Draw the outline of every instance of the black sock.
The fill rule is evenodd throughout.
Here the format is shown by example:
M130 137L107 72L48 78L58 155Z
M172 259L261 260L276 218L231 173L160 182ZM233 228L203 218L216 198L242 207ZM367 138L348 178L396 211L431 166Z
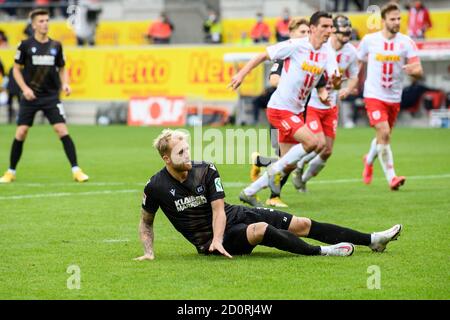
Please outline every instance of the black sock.
M281 194L281 190L286 183L289 177L290 173L290 171L288 174L284 176L280 182L281 187L280 190L280 194L277 194L272 191L270 197L271 199L277 197L279 197Z
M279 160L278 158L273 158L261 156L258 156L257 158L256 165L259 167L267 167L273 163Z
M75 147L73 141L69 135L67 135L63 137L62 136L61 140L63 144L66 155L70 162L72 167L77 166L77 159Z
M368 246L371 242L371 235L335 225L326 223L321 223L311 220L311 226L308 238L314 239L328 244L336 244L340 242L349 242L356 245L363 245Z
M24 141L20 141L16 139L14 139L13 142L11 149L10 160L10 169L15 170L18 163L21 157L22 152L23 148Z
M292 233L286 230L278 229L270 225L268 225L263 238L261 245L278 248L277 249L297 254L308 255L320 255L321 251L320 246L314 246L307 243L302 240L296 236Z

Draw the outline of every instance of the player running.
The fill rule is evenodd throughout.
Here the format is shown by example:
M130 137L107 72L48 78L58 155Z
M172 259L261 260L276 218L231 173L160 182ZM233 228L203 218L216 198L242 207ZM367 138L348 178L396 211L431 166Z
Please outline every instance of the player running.
M391 190L398 190L406 181L405 176L397 176L394 167L394 160L390 144L392 131L400 109L401 96L404 73L415 78L420 78L423 74L422 66L417 53L417 47L411 38L399 32L401 18L400 7L392 2L385 5L381 11L383 26L381 31L366 35L362 40L358 48L358 60L367 61L367 76L364 88L364 95L367 114L371 125L376 131L376 138L372 140L369 152L364 158L363 182L368 185L372 182L374 160L378 157Z
M164 168L150 178L144 190L139 231L144 248L144 255L134 260L154 260L154 233L153 224L156 213L160 208L178 232L194 245L199 254L221 254L229 258L233 255L250 254L258 244L301 255L349 256L354 252L354 245L369 246L373 251L383 252L389 242L397 239L402 230L402 225L396 225L385 231L368 234L331 224L318 222L307 218L297 217L285 212L264 208L251 208L246 206L230 205L224 202L225 195L218 169L211 163L191 161L189 147L186 136L182 132L166 129L155 139L154 144L165 164ZM330 245L311 245L298 237L307 237Z
M293 176L293 182L296 189L302 192L306 192L306 183L323 169L332 153L338 122L338 99L345 99L351 92L355 90L358 84L358 77L359 69L356 49L353 45L349 43L352 31L351 21L345 16L339 15L333 19L335 31L330 37L328 44L335 52L340 73L343 75L343 80L348 79L346 87L342 89L334 88L332 82L328 81L327 88L330 92L330 103L326 104L322 103L319 97L316 89L313 90L311 96L306 115L306 123L309 129L316 135L319 140L319 144L325 146L319 154L314 151L301 159L297 164L298 169L295 170ZM303 173L306 162L309 164L307 170ZM326 79L331 78L325 73Z
M278 161L271 165L261 177L240 193L241 200L254 206L262 206L255 194L268 185L275 194L279 194L281 189L281 179L289 172L296 168L296 163L304 156L310 152L319 148L318 140L312 132L305 126L302 114L308 97L311 91L316 86L326 69L329 75L336 75L335 79L339 79L339 73L335 53L326 43L332 31L333 21L329 13L320 11L313 14L310 19L310 37L306 38L287 40L268 47L266 51L248 62L233 78L230 85L234 89L238 88L247 74L255 67L267 59L284 59L284 67L278 87L271 97L267 110L267 117L272 126L278 129L280 152L283 156Z
M280 158L273 158L260 155L258 151L257 152L252 153L252 163L250 171L250 178L253 183L255 181L260 177L261 167L267 167L278 160ZM289 31L290 39L303 38L309 36L309 22L305 19L293 19L289 24ZM284 64L284 60L275 60L271 69L269 80L272 89L272 93L276 90L283 70ZM272 192L265 204L272 207L285 208L289 206L281 200L281 194L277 194ZM271 132L270 134L272 147L274 148L276 154L281 156L278 141L278 130L271 125ZM316 87L318 91L325 90L326 82L323 76ZM281 181L281 189L288 179L289 174L287 174ZM328 93L321 92L321 99L328 99ZM307 100L306 105L309 104Z
M78 182L85 182L89 178L78 166L75 145L69 134L65 121L64 111L59 96L60 90L64 91L66 97L72 92L68 82L68 76L65 68L65 60L61 43L48 38L49 20L49 11L42 9L35 9L29 14L34 32L34 36L21 42L16 53L13 75L22 92L15 136L11 150L9 169L5 173L0 179L0 183L12 183L16 178L16 168L22 153L24 141L38 111L42 110L44 114L54 129L61 141L72 168L73 179ZM23 76L21 69L23 65Z

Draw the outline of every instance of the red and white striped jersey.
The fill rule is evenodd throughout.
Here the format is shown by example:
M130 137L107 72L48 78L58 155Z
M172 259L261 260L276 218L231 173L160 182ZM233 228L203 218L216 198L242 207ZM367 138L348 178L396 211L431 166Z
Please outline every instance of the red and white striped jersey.
M335 51L337 61L340 73L342 74L342 79L344 80L358 77L359 69L356 48L350 43L346 43L339 51ZM339 90L334 90L332 87L331 78L326 72L325 77L327 81L327 85L326 87L329 92L330 100L330 106L323 104L320 100L316 89L312 90L311 99L309 105L312 107L320 109L328 109L333 107L337 105L338 99ZM328 43L331 49L334 50L331 43L330 39Z
M412 39L402 33L397 33L394 38L390 40L386 39L380 31L365 36L359 44L357 54L359 60L367 61L368 65L367 72L367 77L365 82L364 93L364 98L373 98L387 102L396 103L400 102L403 86L403 81L404 73L402 68L409 60L418 61L417 48Z
M334 50L326 43L318 50L315 51L308 38L301 38L287 40L268 47L267 51L271 60L279 59L284 60L284 65L278 86L276 90L272 95L268 105L269 108L281 110L287 110L296 114L303 112L308 97L311 91L316 85L325 71L329 74L339 74L339 71Z

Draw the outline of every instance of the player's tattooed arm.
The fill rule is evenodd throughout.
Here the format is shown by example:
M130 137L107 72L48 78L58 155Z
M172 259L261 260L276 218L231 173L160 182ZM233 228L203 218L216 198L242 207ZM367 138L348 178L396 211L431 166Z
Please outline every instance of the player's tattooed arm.
M143 209L142 208L141 222L140 220L139 229L140 238L144 248L144 255L135 259L135 260L139 261L148 260L154 260L153 244L154 238L153 223L155 215L154 213L150 213Z

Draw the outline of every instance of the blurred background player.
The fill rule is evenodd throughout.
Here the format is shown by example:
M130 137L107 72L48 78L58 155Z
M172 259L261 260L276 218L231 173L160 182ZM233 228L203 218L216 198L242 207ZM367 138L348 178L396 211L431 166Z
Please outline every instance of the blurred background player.
M33 37L21 42L16 53L13 73L14 77L22 92L15 138L12 145L10 159L10 167L0 179L0 183L10 183L16 179L16 167L20 159L29 128L33 125L34 118L37 112L42 110L62 142L66 154L71 164L74 181L83 182L88 180L88 176L78 167L75 146L70 136L66 125L63 107L59 98L61 88L67 96L71 91L68 81L68 76L65 69L65 61L61 43L53 40L48 37L49 14L47 10L37 9L30 13L33 28L35 32ZM23 65L23 75L20 69Z
M405 182L405 177L396 175L394 168L394 161L390 143L392 131L400 109L403 81L403 73L416 78L422 77L423 71L415 43L406 35L399 33L401 17L400 9L397 4L392 2L385 5L381 11L383 26L381 31L369 34L364 37L358 47L358 60L367 60L367 76L364 88L364 95L367 114L371 125L376 131L376 138L372 140L369 152L364 158L363 180L365 184L371 184L373 173L373 163L378 155L383 170L391 190L398 190Z
M352 28L350 20L346 16L340 15L333 19L333 22L335 30L328 41L328 45L335 50L339 70L343 77L348 79L347 87L339 90L341 88L333 88L331 81L328 81L327 88L330 93L330 103L326 104L322 103L315 88L312 92L306 115L306 123L311 131L316 134L319 140L319 144L324 146L319 154L314 151L303 158L299 161L293 175L293 182L296 189L303 192L306 192L306 182L319 173L324 167L332 152L338 124L338 99L345 99L357 88L359 68L356 53L356 49L353 45L349 43L352 32ZM303 173L306 162L309 164L307 170ZM325 78L330 79L326 73Z
M265 43L269 42L270 37L271 33L270 32L269 25L265 22L264 21L264 17L262 13L258 12L256 15L256 22L252 29L250 33L250 37L251 37L254 43Z
M261 204L256 197L257 192L268 186L276 194L280 194L282 177L295 168L298 161L308 153L316 149L318 145L318 140L304 124L303 113L307 100L311 91L318 83L325 70L331 75L339 75L335 54L328 46L324 46L332 31L333 22L330 14L319 11L312 15L310 21L311 36L307 38L293 39L267 47L266 52L260 54L248 62L232 79L230 86L236 90L249 72L265 60L270 59L274 60L279 59L284 60L284 65L279 85L269 101L267 112L269 122L278 129L280 150L282 158L270 166L264 175L241 192L240 197L241 201L257 206Z

